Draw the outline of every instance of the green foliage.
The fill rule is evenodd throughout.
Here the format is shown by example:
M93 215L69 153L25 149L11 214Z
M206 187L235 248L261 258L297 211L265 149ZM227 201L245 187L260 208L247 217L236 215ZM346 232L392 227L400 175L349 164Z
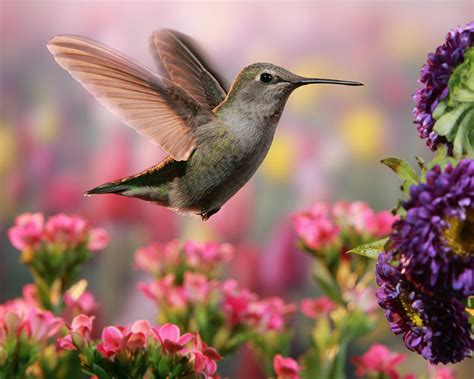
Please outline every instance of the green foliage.
M437 120L434 126L434 130L453 144L453 152L454 156L458 156L466 155L470 157L474 157L474 47L465 52L465 57L464 62L457 67L453 72L450 78L448 85L449 90L448 97L439 103L433 114L434 119Z
M389 241L389 238L385 238L374 242L371 242L366 244L360 245L348 251L348 253L356 254L367 257L372 259L377 260L379 255L384 251L385 247Z

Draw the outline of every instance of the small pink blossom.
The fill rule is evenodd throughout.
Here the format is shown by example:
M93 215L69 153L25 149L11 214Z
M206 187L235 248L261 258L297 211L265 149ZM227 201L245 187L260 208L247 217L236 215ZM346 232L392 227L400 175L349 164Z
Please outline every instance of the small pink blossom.
M236 280L229 279L222 284L222 288L224 296L223 307L224 312L232 325L243 322L248 314L250 303L256 300L256 295L247 289L239 289Z
M265 299L251 303L249 306L247 318L248 318L250 323L265 331L270 330L282 330L285 326L287 316L295 312L297 307L293 304L286 304L280 297L270 297L272 298Z
M193 340L193 343L191 347L186 348L186 351L190 353L191 358L194 362L195 370L208 376L212 375L216 372L217 368L217 362L223 358L219 354L214 348L210 347L204 342L199 334L196 334Z
M205 303L208 299L212 290L216 287L216 281L211 281L204 275L199 273L189 272L185 272L184 277L183 288L186 294L187 299L191 301L197 302L201 302Z
M399 375L395 367L405 360L405 356L400 353L392 353L386 346L378 344L373 344L366 353L359 357L353 357L352 359L356 367L356 376L361 377L369 373L386 374L388 375L390 379L398 379Z
M109 237L107 232L105 229L101 228L94 228L89 231L89 235L88 248L91 251L98 251L104 249L107 245L109 241Z
M127 348L134 350L140 348L144 348L146 345L148 336L151 334L151 327L148 321L144 320L138 320L133 323L129 329L130 335L127 342Z
M234 249L232 245L228 244L220 244L216 242L208 242L202 243L194 241L189 241L184 244L184 249L187 259L188 264L193 267L212 266L219 263L230 261L234 254Z
M399 219L399 216L393 215L388 211L384 210L377 213L376 216L376 228L372 231L375 236L380 237L386 236L390 233L392 229L393 223Z
M59 332L60 328L64 325L64 321L60 317L55 317L51 312L47 311L42 311L38 309L33 309L30 313L26 321L26 329L28 334L32 340L39 341L45 341L53 336Z
M165 273L167 267L177 267L180 262L180 244L178 240L174 240L167 243L154 243L148 246L138 249L135 253L135 266L136 268L150 273L154 275L163 274Z
M33 305L26 302L22 299L15 299L0 306L0 334L1 338L5 338L9 337L18 338L23 332L31 340L41 343L46 341L58 333L64 322L61 318L54 316L51 312L42 310Z
M298 364L297 361L292 358L286 358L279 354L274 355L273 365L274 369L277 379L300 379L299 372L301 369Z
M87 237L88 227L87 222L83 219L77 216L70 216L63 214L59 214L49 218L45 226L45 236L47 240L54 243L63 244L69 247L73 247L85 241Z
M72 340L72 338L71 334L67 334L66 336L58 338L57 341L57 347L64 350L77 350L77 349Z
M152 330L156 338L161 344L164 350L170 353L175 353L181 351L187 343L191 341L194 338L192 334L188 333L181 335L180 332L179 327L171 323L167 323L159 327L154 327Z
M69 313L70 314L90 314L94 312L98 307L98 305L93 294L88 291L84 291L80 296L76 298L72 296L70 292L66 292L64 295L64 302Z
M33 307L39 307L37 289L35 285L33 284L26 284L28 285L24 285L22 290L23 298L25 302Z
M359 288L357 285L355 288L351 288L345 291L344 295L344 299L349 303L356 307L363 312L369 315L373 314L378 308L377 299L375 293L375 289L371 287L367 287Z
M103 329L101 338L103 342L97 345L97 349L104 357L111 358L121 351L125 350L128 339L130 337L130 333L126 333L125 328L120 326L108 326Z
M331 218L329 212L329 205L324 202L318 202L308 211L297 214L293 217L293 221L296 232L307 246L312 249L319 249L330 245L337 237L340 231L339 227Z
M317 318L328 314L336 308L336 304L331 300L327 297L323 296L316 299L306 298L302 300L300 306L302 313L308 317L313 318Z
M431 366L430 369L430 379L455 379L455 374L451 368L445 367L437 367Z
M74 318L71 324L71 331L78 334L86 340L90 340L90 335L92 331L94 316L90 317L84 314L80 314Z
M44 223L44 216L40 213L25 213L18 216L15 221L15 225L8 230L8 236L13 246L19 250L22 250L26 248L37 248L41 241L42 240Z
M185 289L174 285L175 275L170 273L163 278L155 280L149 284L139 283L138 287L147 297L159 303L165 303L167 306L181 309L185 307L188 300Z

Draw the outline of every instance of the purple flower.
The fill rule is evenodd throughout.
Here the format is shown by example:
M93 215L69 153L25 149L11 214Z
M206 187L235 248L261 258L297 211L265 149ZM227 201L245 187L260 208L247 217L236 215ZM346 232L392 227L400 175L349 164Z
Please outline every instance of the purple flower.
M436 150L439 145L446 144L450 148L452 147L445 137L439 135L432 129L435 123L432 114L438 105L440 101L446 98L448 94L448 82L451 74L456 67L464 61L464 53L467 48L474 46L474 22L470 22L463 28L459 28L451 31L447 34L445 43L437 48L435 53L428 53L427 63L422 66L420 76L419 83L423 86L417 90L413 97L415 101L415 107L413 111L414 121L420 134L420 138L428 138L427 143L431 150Z
M438 164L426 173L426 182L410 187L410 199L402 203L407 212L406 217L395 223L391 238L391 249L396 252L399 257L401 267L404 271L404 276L418 289L427 293L435 293L439 296L449 297L454 296L462 299L474 293L474 212L474 160L464 159L454 167L448 164L443 171Z
M396 261L400 258L389 251L379 255L379 259L376 269L377 283L380 287L377 292L378 303L385 311L385 315L390 324L392 331L397 335L402 334L407 348L420 354L433 364L441 363L458 362L469 356L471 351L474 347L474 342L470 337L470 330L467 316L461 302L454 298L450 299L426 294L417 290L413 284L405 280L402 267Z

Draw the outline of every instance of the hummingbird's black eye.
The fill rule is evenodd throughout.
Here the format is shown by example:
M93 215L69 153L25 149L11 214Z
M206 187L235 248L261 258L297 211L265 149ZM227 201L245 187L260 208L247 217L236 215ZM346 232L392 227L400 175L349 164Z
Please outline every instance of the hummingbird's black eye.
M273 77L271 74L267 73L262 73L260 77L260 80L265 83L268 83L272 81Z

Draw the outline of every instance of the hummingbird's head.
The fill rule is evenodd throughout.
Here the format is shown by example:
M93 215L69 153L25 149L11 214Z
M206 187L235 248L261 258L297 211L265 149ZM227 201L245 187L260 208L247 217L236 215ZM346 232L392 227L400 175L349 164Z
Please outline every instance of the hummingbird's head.
M233 83L229 91L228 99L233 103L236 101L256 117L275 117L277 121L291 92L302 85L322 83L327 84L354 85L363 85L357 82L327 79L301 77L281 67L268 63L254 63L242 69Z

